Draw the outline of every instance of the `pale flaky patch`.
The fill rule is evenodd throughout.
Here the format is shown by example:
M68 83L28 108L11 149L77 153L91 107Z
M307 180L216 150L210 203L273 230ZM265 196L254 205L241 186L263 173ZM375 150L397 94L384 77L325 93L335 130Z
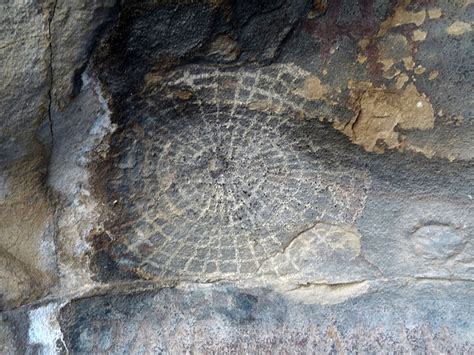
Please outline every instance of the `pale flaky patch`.
M426 70L426 68L422 67L424 66L418 65L414 70L414 72L416 75L420 75L424 73Z
M332 285L316 284L311 284L292 290L285 292L285 295L294 300L306 304L316 304L329 305L341 303L353 298L355 298L369 292L370 286L370 282L366 281L360 281L362 282L357 282L345 284Z
M288 296L300 302L311 304L336 304L364 293L368 291L370 281L378 271L362 256L361 237L356 228L350 225L334 225L320 222L316 224L311 228L297 235L282 251L267 259L260 268L258 280L259 284L271 285ZM333 272L336 268L340 271L337 275Z
M334 124L335 128L341 131L345 134L350 137L353 142L364 147L367 151L380 152L384 152L384 147L391 148L403 148L402 140L399 133L394 129L397 127L408 130L416 129L425 130L433 128L434 124L434 112L430 102L426 96L419 93L414 85L410 84L405 89L392 91L380 88L366 89L358 90L354 88L352 92L357 114L349 123L343 125L339 124Z
M363 55L361 55L359 54L357 58L357 61L361 64L365 63L367 60L368 59L367 56Z
M426 12L424 9L416 12L408 11L406 9L407 5L409 5L411 1L405 0L396 8L394 14L390 17L385 20L380 26L377 36L382 36L391 28L396 27L407 24L415 24L416 26L420 26L424 23L426 16Z
M412 35L412 39L415 41L424 41L426 39L427 33L427 32L420 30L415 30Z
M437 19L441 17L442 15L442 10L439 8L430 8L432 9L428 9L428 17L431 19Z
M430 81L436 79L438 77L439 73L437 70L432 70L434 71L431 71L428 78Z
M409 79L409 78L406 74L402 73L397 78L395 83L395 87L398 89L402 89L405 84Z
M315 75L311 75L306 78L303 88L296 90L295 93L309 100L322 100L328 92L327 87L321 83L320 79Z
M472 27L470 23L468 23L460 21L455 21L454 23L449 26L446 30L449 35L456 36L460 36L468 32L472 31Z
M413 62L410 46L405 36L400 34L389 34L380 39L378 45L379 55L378 62L382 65L384 78L391 79L400 74L400 70L397 68L399 63L409 61Z

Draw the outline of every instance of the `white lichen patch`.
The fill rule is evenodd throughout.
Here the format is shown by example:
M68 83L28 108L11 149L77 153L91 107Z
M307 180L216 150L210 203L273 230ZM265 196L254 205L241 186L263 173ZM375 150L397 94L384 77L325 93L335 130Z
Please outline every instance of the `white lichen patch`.
M28 342L32 345L39 345L41 348L40 354L59 354L60 352L58 348L58 341L63 344L64 348L66 349L61 329L58 320L58 314L61 307L57 304L50 304L30 311L29 316L30 325L28 331Z

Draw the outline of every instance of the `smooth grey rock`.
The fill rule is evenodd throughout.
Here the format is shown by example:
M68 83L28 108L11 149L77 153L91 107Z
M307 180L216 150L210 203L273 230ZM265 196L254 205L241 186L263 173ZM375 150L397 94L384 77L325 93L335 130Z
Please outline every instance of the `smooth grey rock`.
M445 259L454 256L462 246L463 242L463 238L453 227L444 225L430 224L418 228L412 235L413 236L416 252L423 255L423 257L431 259Z
M474 261L473 256L473 245L474 228L473 221L474 207L470 199L466 198L448 202L422 197L392 196L389 202L379 194L374 194L368 198L365 211L359 222L358 230L363 234L362 243L366 257L379 267L385 276L407 276L473 280Z

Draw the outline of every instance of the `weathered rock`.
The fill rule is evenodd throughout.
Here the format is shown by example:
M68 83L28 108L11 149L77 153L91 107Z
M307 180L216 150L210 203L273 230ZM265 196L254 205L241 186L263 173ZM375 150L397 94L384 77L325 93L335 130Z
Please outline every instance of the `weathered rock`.
M415 1L376 1L368 3L353 1L343 1L337 6L329 6L324 16L307 20L303 25L303 34L293 37L284 50L281 59L314 71L330 89L329 98L332 90L342 106L354 106L353 120L357 119L359 104L353 101L353 90L356 86L362 95L380 91L393 95L414 85L423 102L423 107L432 107L434 125L429 129L413 127L409 128L398 127L396 140L386 144L403 151L410 150L431 157L442 157L451 160L459 159L469 161L473 158L472 142L474 135L472 124L472 104L472 91L468 88L470 80L464 80L472 77L473 56L469 54L472 41L469 30L459 30L459 35L450 35L448 29L452 24L472 22L474 8L471 3L464 1L443 1L428 5ZM373 151L372 144L366 144L374 134L366 134L356 139L348 132L353 141ZM379 112L380 120L394 122L397 116L388 112ZM381 137L376 150L383 150L385 137ZM372 120L374 126L378 120Z
M49 36L48 27L50 15L50 7L47 1L41 4L26 2L7 1L0 4L0 45L1 51L0 62L1 72L0 85L2 116L0 122L0 129L1 161L18 159L32 152L31 146L40 123L47 118L48 111L50 79L49 54Z
M34 272L31 267L25 264L7 252L0 250L0 306L2 309L7 308L11 308L23 304L40 295L43 290L45 289L40 286L48 277L38 272Z
M73 353L111 353L160 352L171 353L193 351L198 353L213 352L321 352L443 352L468 353L473 351L472 328L469 315L473 310L469 283L434 281L410 281L377 286L364 295L333 306L308 305L289 299L284 295L260 288L240 289L229 286L213 286L185 285L177 288L136 294L86 298L74 301L63 307L51 304L19 314L9 314L10 318L24 319L22 326L28 334L27 349L37 348L47 350L56 345ZM34 332L41 321L44 333L51 334L50 338Z
M310 1L303 0L178 2L137 1L11 1L0 4L0 112L0 353L150 353L371 352L473 353L474 185L472 107L472 1Z
M1 52L0 63L2 70L0 82L0 102L2 114L0 120L0 249L9 255L8 260L18 260L19 266L11 265L12 269L22 271L13 273L8 268L0 271L1 276L9 278L10 287L2 285L2 298L10 301L0 303L1 308L29 301L57 284L58 274L55 239L56 233L54 210L55 199L47 184L50 155L54 149L54 120L64 118L55 114L55 109L68 103L80 81L80 76L95 44L100 38L100 30L112 15L112 2L107 3L48 1L44 2L28 1L7 1L0 4L0 48ZM18 297L17 287L28 289ZM58 131L57 141L60 145L63 139L59 136L62 132ZM22 279L35 281L22 284Z
M3 316L0 319L0 351L4 354L14 354L19 352L16 343L18 342L18 338L16 338L13 330L9 323L5 319L4 321Z
M365 281L374 279L382 273L365 260L361 250L361 237L355 229L349 226L330 225L323 223L319 223L310 229L296 236L283 251L264 261L258 272L262 275L262 283L268 282L280 288L292 290L302 287L316 286L327 286L328 288L354 284L359 285Z
M87 72L82 75L82 89L64 112L58 112L54 114L56 135L55 144L50 161L48 183L53 190L61 196L57 207L61 212L58 217L56 227L58 237L56 243L58 250L58 266L61 278L60 288L59 292L63 293L92 284L87 256L90 246L87 241L90 235L101 228L101 209L97 200L92 195L91 176L88 167L93 157L103 157L107 149L107 143L101 141L107 133L113 130L110 120L110 113L98 83L88 76Z
M54 261L54 242L52 236L52 208L44 183L47 166L47 149L40 143L37 132L42 122L46 123L46 143L51 145L51 139L48 122L50 77L49 56L49 36L48 27L50 16L50 5L46 2L40 3L6 1L0 5L0 86L0 183L2 192L0 196L0 245L2 264L0 274L2 279L0 309L21 304L43 293L52 283L55 268Z
M152 85L143 102L154 102L136 116L148 118L130 121L119 135L114 136L111 146L115 157L100 168L99 182L111 181L103 186L103 192L115 218L106 225L111 237L109 255L119 266L152 276L203 280L252 276L266 259L289 243L294 236L319 220L335 223L352 223L361 211L370 180L363 169L336 166L336 157L321 148L329 142L315 136L322 125L316 120L297 120L292 111L303 111L304 102L294 108L273 95L272 73L291 82L301 74L295 68L282 66L273 71L213 70L205 73L198 66L174 74L161 90ZM282 98L298 97L282 84ZM164 94L167 90L177 96L178 106ZM188 91L193 97L184 96Z
M52 99L55 106L63 111L69 102L80 90L82 83L81 76L93 51L98 44L104 31L109 23L113 20L117 13L119 4L117 0L94 1L90 0L73 1L63 0L55 0L53 17L50 26L52 45L51 50L52 74Z

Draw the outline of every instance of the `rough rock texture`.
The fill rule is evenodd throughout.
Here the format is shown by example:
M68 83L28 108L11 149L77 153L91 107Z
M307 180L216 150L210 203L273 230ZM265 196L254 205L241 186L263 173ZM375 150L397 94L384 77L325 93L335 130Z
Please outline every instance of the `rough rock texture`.
M44 136L47 145L51 144L51 137L48 123L49 103L49 36L48 25L50 17L50 10L47 3L25 5L2 2L0 13L1 50L0 63L1 71L0 98L2 115L0 122L0 251L3 266L0 270L2 282L0 301L2 308L16 306L40 294L52 285L55 275L55 267L52 199L44 183L47 175L48 155L48 148L41 143L38 131L42 123L47 124ZM35 282L27 282L31 278L35 278Z
M468 285L462 282L410 280L371 285L366 293L344 302L333 305L309 304L293 297L262 288L239 288L221 285L183 285L176 288L122 295L113 294L75 300L62 307L41 306L34 309L24 308L18 312L4 312L0 335L16 333L17 337L9 337L4 346L19 353L57 350L66 353L107 353L128 354L132 353L221 352L253 353L257 352L296 353L358 353L472 353L472 325L470 314L474 311ZM309 297L319 292L306 288ZM442 311L446 304L450 305L449 309Z
M120 3L116 0L91 1L93 0L78 1L55 0L53 7L54 15L50 21L51 45L51 99L56 108L63 110L72 98L77 95L81 88L82 82L81 76L87 65L91 54L97 45L108 24L115 18Z
M0 353L174 353L178 352L299 353L474 353L474 201L474 159L472 26L474 6L471 0L275 1L230 0L193 2L56 0L46 1L0 0L0 316Z

